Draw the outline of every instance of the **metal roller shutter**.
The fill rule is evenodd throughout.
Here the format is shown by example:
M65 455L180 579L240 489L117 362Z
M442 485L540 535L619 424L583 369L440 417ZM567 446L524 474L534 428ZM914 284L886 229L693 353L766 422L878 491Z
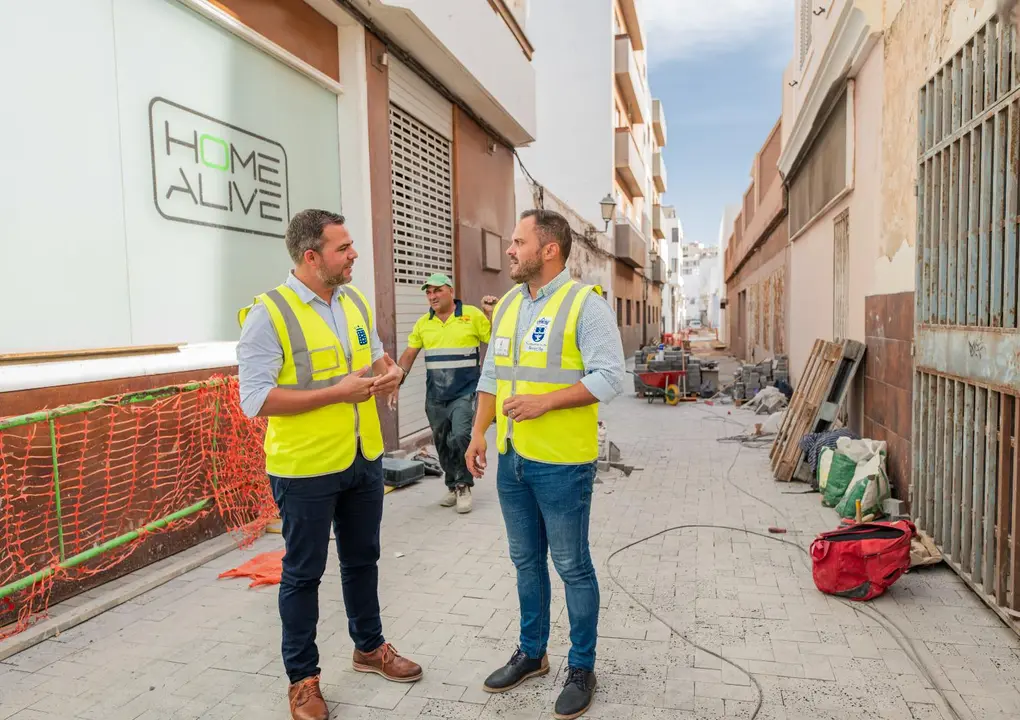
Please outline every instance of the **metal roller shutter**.
M405 68L395 63L390 72L391 90L390 122L394 243L394 272L397 344L401 354L407 346L407 339L416 321L428 308L420 287L432 273L439 272L453 276L454 266L453 242L452 159L452 106ZM404 438L429 427L425 413L425 363L420 359L401 389L398 415L399 436Z

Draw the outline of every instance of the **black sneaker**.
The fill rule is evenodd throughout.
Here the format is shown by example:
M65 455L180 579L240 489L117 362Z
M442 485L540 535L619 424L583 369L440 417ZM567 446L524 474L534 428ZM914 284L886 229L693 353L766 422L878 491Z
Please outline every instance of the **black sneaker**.
M573 720L585 714L592 704L597 683L595 673L577 668L569 668L564 686L555 705L554 717L558 720Z
M494 672L484 681L483 689L488 693L502 693L517 687L528 679L548 674L550 669L547 656L544 656L539 660L529 658L518 648L505 666Z

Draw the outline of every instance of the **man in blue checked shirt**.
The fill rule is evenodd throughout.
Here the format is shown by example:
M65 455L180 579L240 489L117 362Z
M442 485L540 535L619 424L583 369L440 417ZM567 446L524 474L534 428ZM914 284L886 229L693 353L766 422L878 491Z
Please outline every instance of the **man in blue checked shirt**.
M520 645L507 664L490 675L483 684L486 691L501 694L551 670L546 653L550 630L550 582L547 557L549 553L565 587L571 643L564 686L556 702L554 717L564 720L580 717L590 708L597 684L594 670L600 595L587 539L598 451L598 402L609 402L622 392L626 366L614 312L602 296L600 288L574 281L566 268L573 236L568 220L553 211L529 210L522 215L508 250L511 278L520 284L501 299L493 312L492 335L478 387L478 406L466 464L476 479L483 476L486 466L486 433L495 419L499 455L496 482L512 560L516 567L521 619Z

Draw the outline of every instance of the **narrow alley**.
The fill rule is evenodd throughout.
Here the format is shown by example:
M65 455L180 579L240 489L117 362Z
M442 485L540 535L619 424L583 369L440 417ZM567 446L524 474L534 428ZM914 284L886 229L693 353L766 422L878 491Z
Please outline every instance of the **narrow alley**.
M672 720L751 717L762 689L761 720L934 720L953 717L939 708L939 697L894 638L871 618L814 589L806 556L784 544L729 531L705 529L671 532L620 554L607 571L609 553L653 532L682 524L720 524L762 532L774 524L789 529L784 538L805 544L838 521L802 484L775 484L768 470L768 448L721 441L759 420L747 410L701 403L671 407L625 395L603 410L611 438L636 470L627 478L615 471L600 478L592 515L592 546L602 590L597 697L590 718ZM516 586L490 470L477 489L474 513L461 517L435 504L440 483L434 478L386 496L380 592L388 641L426 667L424 680L409 687L354 673L334 553L320 592L319 646L323 661L323 691L335 720L399 718L539 720L550 716L569 641L562 587L553 572L553 622L550 652L554 673L500 696L483 693L481 680L511 653L518 639ZM286 717L286 679L280 659L276 586L249 590L247 581L216 578L255 553L282 547L279 536L265 535L251 550L231 552L0 664L0 720L218 720ZM880 610L906 633L906 643L919 651L962 717L993 720L1020 717L1020 640L944 565L908 574L868 607ZM750 672L754 685L745 674L688 644L634 603L610 578L610 571L640 600L694 641ZM773 507L757 502L740 490L759 496Z

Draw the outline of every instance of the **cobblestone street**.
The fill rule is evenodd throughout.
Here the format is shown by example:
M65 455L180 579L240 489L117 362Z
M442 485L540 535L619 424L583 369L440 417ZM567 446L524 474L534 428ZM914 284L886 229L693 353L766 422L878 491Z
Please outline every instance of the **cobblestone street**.
M611 580L605 561L612 551L650 533L681 524L721 524L762 531L774 524L791 530L785 537L806 546L818 531L836 527L836 516L800 485L776 485L768 472L768 450L716 441L757 420L748 412L724 406L648 404L629 395L604 409L610 435L637 470L629 477L610 475L596 487L591 535L602 590L597 701L587 717L620 720L749 718L759 692L745 675L687 644L631 601ZM568 629L562 587L553 572L553 623L550 653L554 673L501 696L483 693L481 679L508 659L517 641L517 595L494 486L495 457L491 456L489 475L476 487L474 512L464 517L438 506L443 484L435 478L386 496L380 589L387 640L427 669L423 681L409 687L354 673L335 555L320 591L319 649L322 657L324 693L336 719L536 720L550 717L568 647ZM725 530L691 529L666 534L619 555L612 567L631 591L693 640L729 658L753 674L764 695L759 718L927 720L952 717L900 645L871 618L817 592L804 554L780 543ZM218 580L216 575L258 552L280 547L279 535L267 535L250 550L232 552L0 664L0 718L16 720L287 719L286 681L280 659L276 587L249 590L245 580ZM1020 717L1020 642L947 567L906 574L885 596L869 604L896 622L922 654L962 716L990 720ZM727 473L734 484L766 500L783 514L742 494L726 481Z

